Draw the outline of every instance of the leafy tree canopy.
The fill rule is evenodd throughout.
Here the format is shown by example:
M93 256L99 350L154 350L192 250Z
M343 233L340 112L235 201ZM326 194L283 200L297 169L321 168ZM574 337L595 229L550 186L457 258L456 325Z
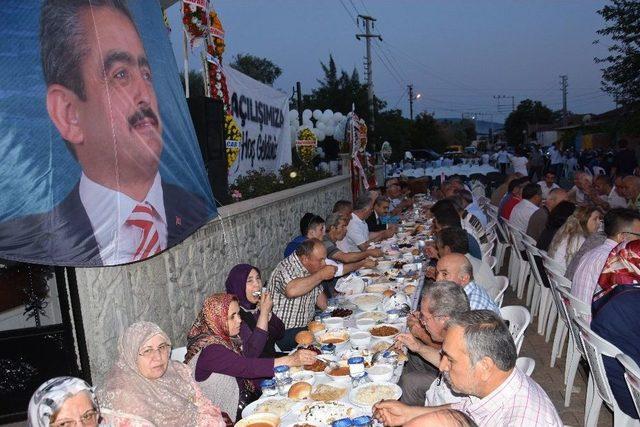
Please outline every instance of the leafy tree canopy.
M233 68L261 82L272 86L274 82L282 73L282 69L277 65L268 59L255 56L248 54L237 54L235 57L233 62L228 64Z
M516 109L506 119L504 128L508 143L515 145L519 145L523 143L524 139L523 131L527 131L527 124L548 124L553 122L555 117L554 112L540 102L527 99L520 102Z

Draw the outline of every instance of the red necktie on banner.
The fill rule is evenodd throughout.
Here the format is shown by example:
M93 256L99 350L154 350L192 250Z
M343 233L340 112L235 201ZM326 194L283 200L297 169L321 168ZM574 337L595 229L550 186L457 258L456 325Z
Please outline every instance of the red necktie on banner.
M141 230L142 232L139 244L131 260L136 261L141 260L158 253L163 249L160 244L158 229L154 220L156 213L154 208L148 203L137 204L133 210L127 221L128 224Z

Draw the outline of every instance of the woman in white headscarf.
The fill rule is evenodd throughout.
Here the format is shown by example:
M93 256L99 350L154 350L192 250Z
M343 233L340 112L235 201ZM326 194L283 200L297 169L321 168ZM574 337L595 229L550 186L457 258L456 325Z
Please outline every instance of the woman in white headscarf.
M33 427L65 426L78 424L89 427L99 426L100 412L91 386L81 379L67 376L52 378L42 384L31 397L28 408L28 426Z
M131 325L120 338L118 344L119 358L106 377L105 384L97 389L97 398L104 412L111 409L119 420L113 420L108 417L108 421L118 424L120 420L131 415L144 420L155 426L192 426L225 427L225 422L219 409L204 396L193 378L190 368L185 364L169 359L171 344L169 338L156 324L149 322L138 322Z

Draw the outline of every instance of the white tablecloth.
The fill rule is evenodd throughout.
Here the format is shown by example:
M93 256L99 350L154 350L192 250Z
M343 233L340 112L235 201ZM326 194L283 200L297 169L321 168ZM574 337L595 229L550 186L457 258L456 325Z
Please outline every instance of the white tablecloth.
M468 176L475 174L480 174L485 175L492 172L498 172L498 170L489 165L457 165L453 166L430 168L405 169L399 173L395 173L392 177L397 177L401 175L403 176L417 178L427 176L433 178L439 177L443 172L445 176L457 175Z

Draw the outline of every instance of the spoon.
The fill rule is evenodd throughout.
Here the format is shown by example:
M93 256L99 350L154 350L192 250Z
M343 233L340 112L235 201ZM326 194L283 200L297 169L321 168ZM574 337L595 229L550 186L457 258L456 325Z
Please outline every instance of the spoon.
M372 356L371 363L374 364L382 357L386 357L387 352L394 346L395 342L393 342L387 347L374 353Z

